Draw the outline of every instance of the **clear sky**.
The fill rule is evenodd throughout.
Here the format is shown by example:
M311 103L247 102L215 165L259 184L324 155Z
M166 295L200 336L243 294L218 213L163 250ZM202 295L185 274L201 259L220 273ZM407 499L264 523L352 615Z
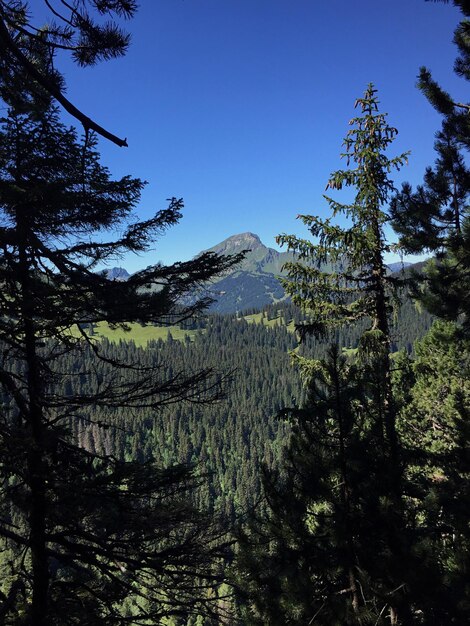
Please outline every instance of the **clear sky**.
M382 110L389 113L389 122L400 130L392 154L411 149L410 165L394 179L420 183L425 166L434 162L433 141L441 120L414 85L420 65L429 66L435 77L456 97L466 100L464 82L453 75L452 68L456 52L451 36L460 16L452 5L414 0L153 0L143 0L137 17L126 24L134 39L126 57L101 64L91 69L77 69L61 58L59 65L66 74L70 100L111 131L128 138L129 148L119 148L101 139L102 160L116 177L129 173L149 181L138 214L143 218L166 206L168 196L184 197L184 219L161 238L150 255L121 261L130 272L158 261L185 260L231 235L250 230L259 235L265 244L275 248L274 237L282 232L306 235L296 217L298 213L327 215L323 194L329 174L344 165L339 156L350 118L354 115L354 103L371 81L378 87Z

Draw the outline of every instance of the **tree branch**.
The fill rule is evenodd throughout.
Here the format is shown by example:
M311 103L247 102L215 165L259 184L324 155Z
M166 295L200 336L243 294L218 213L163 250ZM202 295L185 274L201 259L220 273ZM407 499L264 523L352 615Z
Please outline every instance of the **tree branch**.
M33 63L29 60L16 44L12 38L3 20L0 20L0 39L8 50L19 62L24 67L34 80L59 102L66 111L78 120L83 126L85 131L92 130L120 147L128 147L127 139L122 139L111 133L83 113L65 97L59 88L45 76L37 70Z

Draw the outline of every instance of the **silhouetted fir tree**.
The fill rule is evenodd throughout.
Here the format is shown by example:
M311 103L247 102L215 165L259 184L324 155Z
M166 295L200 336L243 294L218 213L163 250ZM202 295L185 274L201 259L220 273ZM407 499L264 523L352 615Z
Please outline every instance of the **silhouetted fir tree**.
M423 338L415 343L415 359L396 370L396 374L404 375L407 380L399 384L398 388L405 390L397 423L408 462L405 473L408 488L408 515L415 530L415 549L422 561L432 564L433 579L426 581L430 591L423 612L423 624L462 624L467 622L470 614L468 575L470 552L470 538L466 508L469 496L470 474L469 438L470 392L469 380L470 356L469 343L456 324L439 320Z
M206 588L217 580L213 562L224 546L216 524L188 504L188 495L201 481L187 466L160 470L150 458L145 464L98 453L99 431L109 428L113 411L153 410L181 401L204 403L222 396L223 380L209 368L198 372L181 366L168 376L162 361L149 365L135 359L135 349L126 354L87 335L85 328L100 321L125 328L128 322L171 324L191 317L208 305L208 299L196 298L199 286L231 266L236 259L206 253L192 261L169 266L157 265L136 273L126 282L110 280L96 266L125 253L146 251L157 235L179 220L182 202L173 198L168 208L144 222L131 222L144 183L128 176L113 181L107 169L100 165L93 135L79 143L75 131L60 124L57 111L46 103L28 110L12 106L1 123L0 144L0 336L2 355L0 382L4 405L0 438L2 499L8 511L0 518L0 535L11 554L11 578L0 594L2 623L41 626L56 624L108 624L155 622L168 615L208 609ZM70 424L77 420L88 425L89 442L83 448L70 434ZM79 362L74 371L62 368L64 355ZM82 387L75 393L77 371Z
M264 483L269 509L267 519L258 518L242 539L240 562L246 595L245 618L249 624L303 624L313 620L319 624L349 624L367 616L359 596L356 537L363 513L357 490L364 478L368 483L371 469L365 456L356 460L355 467L349 465L348 458L364 433L354 412L354 402L358 406L363 395L357 385L354 365L349 364L336 347L332 347L328 360L315 362L316 372L310 388L310 399L305 409L293 409L285 414L293 422L291 439L281 470L265 472Z
M348 164L353 163L357 167L333 173L327 185L330 189L340 190L344 187L356 188L356 195L352 204L343 204L325 195L333 216L325 220L309 215L299 216L314 238L313 242L286 235L278 236L278 242L297 254L300 262L286 263L288 278L283 280L283 285L295 304L308 313L307 321L296 326L301 335L312 334L321 336L330 330L365 319L370 320L370 326L360 339L365 352L373 352L382 375L381 394L384 452L394 458L397 446L390 383L389 355L391 338L389 318L392 306L393 290L400 280L390 276L383 255L393 247L387 242L383 227L390 219L385 207L395 187L389 175L392 170L399 169L406 161L407 153L391 158L385 153L398 131L386 123L386 115L378 112L378 101L374 87L370 84L364 96L355 102L363 114L351 121L352 128L344 140L346 151L342 156ZM331 220L341 213L351 225L342 228ZM324 269L327 263L332 269Z
M417 253L430 253L434 255L412 279L413 294L433 313L454 323L436 322L429 333L416 344L416 360L411 364L415 382L407 388L407 401L403 406L398 421L404 444L411 459L407 468L407 479L414 487L414 497L410 499L410 511L414 508L417 531L420 537L422 556L437 563L438 572L428 604L428 624L458 624L467 622L469 617L468 574L469 570L470 538L467 515L463 512L462 503L468 501L470 480L469 437L470 396L468 386L468 374L470 354L468 341L470 302L470 222L468 209L470 186L470 172L467 161L470 144L470 104L457 102L433 79L430 71L422 67L418 85L431 104L443 117L441 130L437 133L435 147L437 157L434 166L427 168L423 184L414 190L407 183L392 201L391 209L402 249ZM459 52L454 68L457 75L469 80L469 63L470 3L466 0L455 0L453 4L461 9L464 17L456 29L454 39Z
M396 409L392 395L390 353L390 317L393 294L399 280L388 275L383 254L390 249L383 230L389 218L385 207L394 188L389 176L392 169L399 169L406 160L406 153L392 159L385 153L398 131L387 124L385 115L379 112L376 91L370 84L364 96L356 102L362 114L352 120L345 142L347 163L355 167L334 173L327 185L331 188L355 187L355 200L347 206L327 197L333 216L329 219L301 216L314 238L313 242L282 234L277 240L298 255L300 261L286 264L285 290L304 311L307 319L296 326L303 340L312 334L320 337L348 325L363 323L349 366L333 347L328 358L317 361L294 354L294 358L308 382L313 400L301 411L296 411L295 435L285 460L286 484L278 488L277 478L268 476L264 486L271 511L268 532L263 522L246 537L245 556L252 548L257 556L244 567L242 587L248 588L248 605L253 601L261 623L378 624L411 624L422 599L416 583L420 576L406 521L401 448L396 429ZM332 221L339 214L344 214L348 225L343 228ZM256 547L258 530L265 541ZM355 368L351 379L345 374Z

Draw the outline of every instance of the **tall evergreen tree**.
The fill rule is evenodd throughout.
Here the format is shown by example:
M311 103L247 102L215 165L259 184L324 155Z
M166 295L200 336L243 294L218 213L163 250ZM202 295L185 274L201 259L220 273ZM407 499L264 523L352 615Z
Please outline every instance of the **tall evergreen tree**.
M399 281L390 275L383 256L392 248L386 239L384 228L389 219L386 207L394 188L389 172L399 169L406 161L407 153L391 158L385 153L398 131L387 123L385 114L379 112L375 87L369 85L363 98L357 100L355 105L361 109L361 115L351 120L352 127L344 141L346 151L342 156L348 164L353 163L355 167L333 173L326 188L340 190L344 187L356 188L355 200L350 204L343 204L325 195L333 216L327 219L308 215L299 216L312 234L314 241L307 241L291 235L280 235L277 242L286 246L298 256L299 262L286 263L288 278L282 282L295 303L308 313L308 322L297 327L302 336L311 333L320 335L334 328L368 319L370 325L362 339L362 348L374 355L378 370L383 377L379 386L384 452L395 459L397 449L393 404L391 396L389 354L391 341L389 321L393 291ZM348 225L344 227L331 221L339 215L343 215Z
M5 624L101 624L138 623L196 609L206 595L205 588L214 581L213 558L222 544L217 529L187 503L185 496L199 481L187 467L159 469L152 463L124 462L79 446L69 431L75 420L86 417L90 426L103 429L111 426L106 410L158 409L162 406L183 400L202 403L221 396L222 380L212 370L165 372L164 363L150 365L108 353L85 329L98 321L125 328L127 323L173 324L200 312L209 301L198 296L198 287L239 260L207 253L190 262L150 266L125 282L109 280L104 272L97 271L98 265L125 253L147 251L154 237L179 220L182 202L173 198L167 208L145 222L130 221L144 183L127 176L115 181L100 163L92 135L79 143L75 131L60 124L57 111L46 103L29 111L11 107L0 128L0 268L1 296L0 337L2 354L1 381L3 408L0 439L3 512L0 521L0 534L11 557L11 582L2 591L0 613ZM85 346L95 357L78 376L91 384L74 393L73 372L61 370L60 359L65 353L79 360Z
M389 249L383 228L388 220L386 206L394 187L389 172L402 166L407 154L392 158L385 154L397 131L388 125L385 115L379 112L376 91L371 84L356 104L361 110L345 140L347 164L355 167L333 173L327 186L336 190L351 186L357 191L353 203L345 205L327 197L333 218L301 216L316 241L312 242L283 234L278 240L298 255L300 261L287 264L288 278L283 282L287 292L306 311L308 322L297 326L302 339L312 333L320 337L345 325L364 324L356 355L349 364L334 346L327 359L316 361L294 354L294 358L308 382L312 401L303 409L294 411L294 435L286 455L286 478L269 476L265 482L266 495L271 511L269 518L246 535L241 561L244 578L259 623L380 624L413 624L413 608L407 593L416 583L417 562L410 550L403 499L402 463L391 384L390 347L391 343L389 319L396 280L388 276L383 254ZM346 216L346 227L332 222L339 213ZM252 548L260 565L250 558ZM278 602L272 601L276 592L281 596ZM257 534L264 538L256 547Z
M384 556L375 543L378 501L373 507L372 500L378 493L375 483L378 467L373 467L367 449L376 449L378 443L370 426L369 403L363 381L355 364L349 361L335 345L325 359L311 363L311 377L308 402L304 409L292 409L283 414L292 422L292 435L281 470L265 472L264 483L269 511L265 520L259 516L242 538L240 562L245 581L245 617L249 624L304 624L309 622L327 625L375 623L385 600L379 604L381 582L377 579L371 584L365 541L374 543L377 558Z
M434 561L436 577L425 609L430 624L464 624L470 617L470 591L468 587L468 575L470 563L470 535L467 508L470 492L470 458L468 442L470 433L470 343L455 323L437 320L431 329L415 346L416 356L412 364L414 381L398 421L404 442L411 455L407 470L408 480L414 487L410 507L415 509L415 520L422 558Z
M470 314L470 217L469 213L470 173L468 166L468 151L470 147L469 104L457 101L436 82L427 68L421 68L418 85L431 104L443 117L441 130L437 133L435 147L437 157L434 166L427 168L423 183L414 190L406 183L393 200L391 207L394 224L400 236L400 244L405 251L433 254L421 273L415 275L412 284L414 294L431 312L448 321L439 320L424 339L416 344L416 357L413 367L415 381L408 392L408 401L401 411L399 422L407 447L420 462L409 464L407 471L416 491L411 505L417 509L416 518L422 540L422 551L439 566L434 597L430 597L428 605L436 623L459 624L468 621L469 594L467 582L470 550L468 516L462 509L462 503L468 501L470 475L468 454L470 401L468 378ZM463 17L455 32L454 41L458 48L458 56L453 69L461 77L469 81L470 29L470 3L466 0L454 0L453 4L461 9Z

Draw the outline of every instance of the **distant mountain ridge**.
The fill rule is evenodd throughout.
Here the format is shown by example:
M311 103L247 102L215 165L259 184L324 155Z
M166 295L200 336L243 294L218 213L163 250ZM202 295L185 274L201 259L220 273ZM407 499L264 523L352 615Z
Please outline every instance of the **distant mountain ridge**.
M114 267L107 270L106 271L106 275L108 279L113 280L119 280L126 281L130 276L129 272L124 268L120 267Z
M226 255L240 253L243 249L248 251L244 260L236 267L235 272L243 272L264 273L278 275L282 274L282 267L286 261L293 259L293 254L288 252L279 252L272 248L268 247L262 243L258 235L248 232L234 235L226 239L208 250L220 254Z
M388 263L388 267L392 273L402 271L414 264L404 261L398 261L400 262L396 262L389 264Z
M284 300L286 296L278 278L286 275L283 269L284 264L295 259L294 254L290 252L280 252L263 244L259 236L251 232L246 232L233 235L203 252L213 252L224 255L237 254L242 251L247 251L244 260L231 271L223 276L213 280L207 287L207 291L214 301L209 310L218 313L232 313L241 312L251 309L260 309L265 306ZM108 277L115 280L127 280L129 274L124 268L116 267L108 270ZM392 273L403 270L412 264L405 262L398 262L388 265Z

